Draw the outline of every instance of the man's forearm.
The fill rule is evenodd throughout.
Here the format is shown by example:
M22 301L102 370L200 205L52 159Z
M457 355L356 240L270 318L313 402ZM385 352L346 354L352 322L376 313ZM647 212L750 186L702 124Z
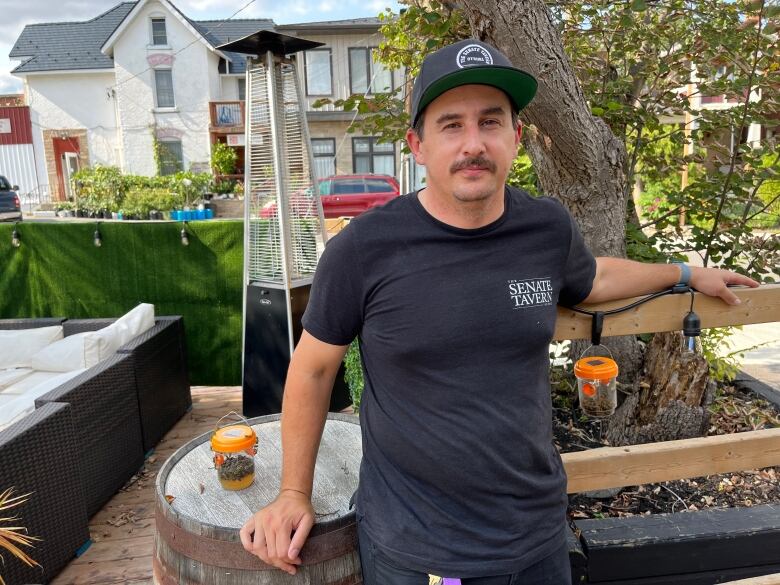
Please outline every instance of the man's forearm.
M620 258L608 257L597 257L597 273L591 293L584 302L593 303L626 298L650 293L670 287L679 282L681 271L679 265L669 264L655 264L643 263Z
M280 491L287 489L298 491L311 496L315 461L328 410L335 372L331 375L327 373L313 374L290 367L283 397L282 420L282 440L283 458L282 477Z

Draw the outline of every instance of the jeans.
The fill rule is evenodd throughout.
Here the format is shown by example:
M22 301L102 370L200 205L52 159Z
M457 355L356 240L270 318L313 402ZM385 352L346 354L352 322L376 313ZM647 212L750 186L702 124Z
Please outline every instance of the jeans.
M474 578L461 579L462 585L571 585L571 572L567 545L565 541L559 548L550 555L518 573ZM386 557L368 537L361 527L362 523L358 521L358 532L359 548L363 577L363 585L429 585L429 576L424 573L400 567ZM457 575L444 575L448 577L457 577Z

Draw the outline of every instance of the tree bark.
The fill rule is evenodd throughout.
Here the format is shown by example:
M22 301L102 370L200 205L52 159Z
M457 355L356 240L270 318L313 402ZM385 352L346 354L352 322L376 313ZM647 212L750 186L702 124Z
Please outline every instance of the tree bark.
M624 172L626 157L625 146L599 117L593 116L568 58L550 13L542 0L460 0L459 5L467 16L474 36L497 47L518 67L533 75L539 82L536 98L520 113L524 126L523 143L534 165L543 192L562 201L577 221L587 244L595 256L625 257L626 178ZM637 379L641 365L641 349L633 335L604 340L621 367L620 382L629 383ZM585 347L573 343L573 356L575 360Z
M709 378L708 363L702 355L682 351L683 340L681 332L656 333L645 355L644 377L637 392L629 396L610 419L606 435L607 440L614 446L690 438L705 435L709 425L709 407L714 399L715 383Z

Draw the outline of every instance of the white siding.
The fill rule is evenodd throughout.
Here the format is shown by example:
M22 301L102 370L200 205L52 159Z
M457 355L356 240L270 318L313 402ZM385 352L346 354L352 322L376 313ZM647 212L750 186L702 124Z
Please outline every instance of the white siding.
M5 176L12 185L18 185L20 198L24 201L24 195L34 190L38 187L38 182L36 177L34 153L32 144L11 144L9 145L0 145L0 175Z

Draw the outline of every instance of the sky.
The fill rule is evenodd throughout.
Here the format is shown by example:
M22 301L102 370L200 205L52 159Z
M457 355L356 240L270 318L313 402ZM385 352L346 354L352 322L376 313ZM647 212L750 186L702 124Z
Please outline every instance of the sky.
M186 15L194 20L225 19L249 3L251 3L233 18L271 18L278 24L283 24L327 20L334 20L375 16L389 6L396 14L400 6L395 0L181 0L173 0L175 5ZM10 60L7 55L26 24L49 22L80 21L91 19L118 4L123 0L0 0L0 13L3 23L0 39L0 94L22 92L22 80L9 74L20 62Z

